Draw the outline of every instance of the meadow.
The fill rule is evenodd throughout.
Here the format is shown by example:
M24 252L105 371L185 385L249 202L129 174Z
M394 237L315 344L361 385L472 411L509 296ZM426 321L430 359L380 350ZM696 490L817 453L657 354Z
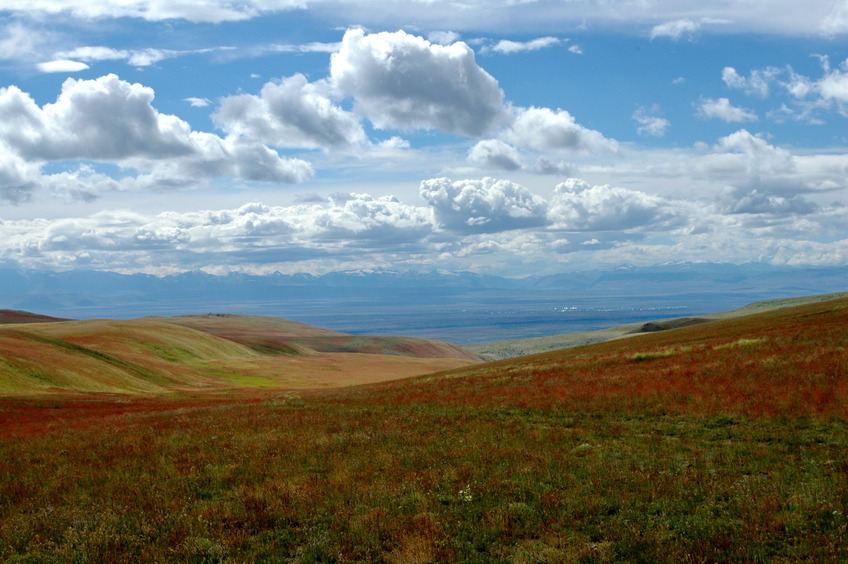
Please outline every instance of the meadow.
M391 381L321 390L243 387L236 389L155 394L51 394L7 396L0 403L0 560L16 562L843 562L848 554L848 299L820 302L552 352Z

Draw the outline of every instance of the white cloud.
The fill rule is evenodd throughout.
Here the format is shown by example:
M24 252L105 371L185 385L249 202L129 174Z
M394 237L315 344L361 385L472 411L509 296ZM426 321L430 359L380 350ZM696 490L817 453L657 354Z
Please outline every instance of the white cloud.
M552 161L544 157L539 157L532 169L533 172L544 175L569 176L573 176L577 170L575 166L564 161Z
M828 180L834 180L833 170L828 170L830 164L822 163L810 167L808 162L804 168L799 168L799 160L785 149L773 146L764 139L743 129L719 140L715 147L718 152L704 157L699 164L702 169L710 178L735 188L738 194L751 193L755 190L760 194L765 196L778 194L791 196L795 194L817 190L826 185ZM842 179L842 186L847 183Z
M0 220L0 258L31 266L58 267L84 266L131 271L143 271L152 268L178 271L199 268L234 267L256 269L268 264L276 265L320 259L345 261L362 260L357 253L365 251L376 254L423 248L423 241L433 230L432 213L425 207L407 205L390 196L375 198L366 194L341 194L321 202L283 206L269 206L259 203L249 203L235 209L171 212L149 215L123 210L104 211L85 217L7 221Z
M670 219L668 213L663 210L664 204L660 198L637 191L605 185L593 186L582 180L575 178L571 178L555 187L555 192L548 215L551 224L554 228L570 231L621 231L643 227L663 228L659 224Z
M547 29L551 33L564 27L588 24L598 27L618 25L622 22L646 22L656 24L655 35L671 37L691 33L690 28L718 22L733 22L727 26L735 32L752 31L801 35L822 33L831 37L846 32L848 13L843 0L810 0L800 3L795 0L772 0L768 2L698 2L694 0L681 0L674 2L651 2L627 0L595 0L561 3L554 10L548 2L505 0L461 0L446 2L427 0L392 1L380 0L244 0L236 3L226 0L184 0L180 2L164 2L157 0L77 0L72 3L61 0L0 0L0 10L17 14L28 13L37 18L60 15L86 19L109 18L136 18L152 21L180 19L196 22L215 22L238 21L291 10L312 10L325 16L331 15L336 23L353 22L372 27L403 26L414 21L419 28L442 29L448 26L458 31L471 30L497 31Z
M231 50L227 47L189 50L177 50L150 48L130 50L99 46L83 46L54 53L54 57L58 58L78 60L88 62L124 60L130 65L136 67L148 67L164 60L190 54L206 53L216 51Z
M775 77L780 74L783 70L773 67L753 70L747 78L741 75L732 67L725 67L722 72L722 79L728 87L742 90L749 94L757 95L763 98L768 96L770 89L770 83L774 81Z
M154 94L152 89L123 81L113 74L93 80L81 80L67 79L56 102L39 108L29 95L14 86L0 89L0 114L4 118L0 127L0 139L26 159L58 160L79 159L112 160L134 157L157 158L189 154L193 149L189 126L174 116L159 114L151 105Z
M56 41L55 34L46 30L28 26L20 22L12 22L0 28L0 60L22 60L43 59L45 51L49 50L49 46Z
M848 59L842 66L844 70L835 70L829 73L820 80L817 84L817 89L824 100L833 101L842 104L848 103Z
M152 105L154 93L151 88L121 80L114 74L92 80L66 79L56 102L39 107L29 95L16 87L0 88L0 147L39 168L44 162L85 160L113 163L151 175L145 182L167 186L182 186L219 175L246 180L274 182L299 182L312 176L312 165L296 159L285 160L262 144L234 139L223 139L212 134L192 131L188 124L175 116L159 113ZM41 178L30 166L27 187L44 185L50 177ZM7 188L1 190L10 199L9 194L18 194L20 189ZM120 181L130 185L135 181L131 178Z
M28 200L33 192L37 187L35 180L37 173L34 167L10 151L0 149L0 199L15 203L19 203Z
M519 42L508 40L501 40L494 45L483 49L484 52L494 52L502 54L511 54L538 50L561 44L562 40L556 37L547 36L524 42Z
M427 38L430 42L438 44L447 45L454 43L461 38L460 34L452 31L433 31L427 34Z
M504 139L516 146L545 151L556 151L561 150L595 152L601 151L618 152L618 143L614 140L606 138L600 132L586 128L576 123L575 119L568 111L560 109L554 111L548 108L518 108L514 121L504 135Z
M212 102L208 98L190 97L183 100L187 102L193 107L208 107Z
M483 167L504 170L517 170L522 168L522 160L517 150L508 144L496 139L479 141L470 151L468 158L471 162Z
M151 0L79 0L70 4L61 0L31 0L24 5L14 0L1 0L0 10L15 12L25 11L55 15L66 14L79 18L90 19L127 17L155 21L174 19L183 19L195 22L205 22L216 23L249 19L267 11L272 12L306 7L302 0L251 0L234 4L226 0L188 0L176 3Z
M303 148L342 148L366 142L364 131L355 116L339 107L323 94L320 87L308 81L303 75L297 74L281 81L265 83L259 96L244 94L222 98L220 107L213 117L216 123L229 133L277 146Z
M459 42L447 46L437 45L402 31L367 35L362 30L354 29L346 32L339 52L332 55L330 80L340 94L354 97L355 109L380 129L437 129L445 132L475 137L483 134L497 126L505 117L503 94L494 78L476 64L474 53L466 44Z
M575 44L571 45L568 49L569 52L580 55L584 54L583 50L582 49L579 45Z
M311 42L302 44L274 44L267 48L268 51L274 52L297 53L335 53L340 47L342 43L336 42Z
M722 193L718 203L723 213L738 214L766 214L772 216L805 215L812 213L817 210L817 206L800 196L785 197L765 194L755 189L749 190L734 188L728 188Z
M742 129L719 140L717 146L719 150L746 156L746 168L751 172L759 174L765 173L771 175L790 172L794 167L793 157L787 150L773 146L761 137L752 134L746 130Z
M822 76L817 79L799 74L790 65L783 68L770 67L752 70L748 77L741 76L733 67L725 67L722 73L722 79L729 87L743 90L747 93L765 98L770 92L772 86L776 85L786 90L794 98L793 108L785 105L778 111L773 111L772 115L778 117L787 116L812 123L822 123L815 115L833 109L848 117L848 59L837 68L832 70L828 56L819 56L822 68Z
M62 59L58 59L37 64L37 68L44 73L67 73L78 72L90 68L87 64L77 61Z
M848 33L848 1L844 0L837 0L833 4L833 8L831 12L824 17L821 22L821 29L822 33L829 37L833 37L842 34Z
M421 181L419 193L433 209L437 222L449 230L468 233L485 233L540 226L545 225L547 204L543 198L531 193L525 187L507 180L501 180L487 177L479 180L474 179L453 181L447 178L440 178Z
M676 41L685 35L691 36L700 30L701 24L690 19L679 19L654 26L651 31L650 36L652 40L658 37L668 37Z
M632 118L638 123L637 132L641 135L660 137L664 136L671 124L667 119L655 115L659 112L659 107L655 105L651 107L641 107L635 111Z
M757 115L751 111L746 109L733 106L727 98L710 99L708 98L703 100L698 108L698 115L704 118L713 119L718 119L730 123L735 123L749 121L758 121Z

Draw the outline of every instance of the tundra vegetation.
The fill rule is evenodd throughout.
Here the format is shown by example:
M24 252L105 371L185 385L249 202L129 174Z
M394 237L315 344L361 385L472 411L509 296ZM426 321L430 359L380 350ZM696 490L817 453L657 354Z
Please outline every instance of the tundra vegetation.
M570 562L840 562L848 558L848 299L813 303L562 350L397 380L319 390L243 385L136 393L8 393L0 403L0 559L13 562ZM61 337L46 325L37 335L51 342ZM233 349L250 366L246 351Z

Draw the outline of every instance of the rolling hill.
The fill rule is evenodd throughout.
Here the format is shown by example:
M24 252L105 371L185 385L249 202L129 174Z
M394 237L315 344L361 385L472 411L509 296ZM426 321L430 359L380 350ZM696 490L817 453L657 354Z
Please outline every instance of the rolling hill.
M639 332L616 330L618 337L595 343L482 364L385 386L393 401L429 401L497 406L508 405L524 408L550 408L562 404L587 406L614 400L629 410L694 411L708 413L731 413L760 416L811 414L848 419L848 297L817 296L773 304L762 303L718 316L709 322L683 325L672 330Z
M719 320L733 318L797 305L810 304L848 296L848 292L834 293L759 301L731 311L705 315L696 317L684 317L658 320L649 322L629 323L601 330L571 333L549 336L493 342L471 345L465 348L487 360L499 360L541 353L561 349L588 345L648 332L660 331Z
M74 322L2 326L3 358L13 349L34 370L42 358L80 378L79 364L111 371L106 386L123 377L177 389L134 371L156 366L155 376L199 374L206 389L189 382L184 394L61 394L0 398L0 561L96 561L106 554L114 561L274 562L845 562L848 487L848 297L771 308L760 305L725 318L656 331L652 325L626 338L347 388L325 372L295 392L283 387L284 379L261 370L264 365L287 371L294 361L313 367L337 354L398 378L402 373L384 362L434 362L430 359L357 353L266 354L245 334L251 319L200 319L191 323L221 324L218 332L241 333L242 343L162 320ZM265 390L249 379L251 374L270 378Z
M478 356L458 346L446 342L412 337L366 336L354 335L323 329L292 321L272 317L212 314L199 316L180 316L167 318L168 322L192 328L240 343L258 351L271 354L313 354L317 352L332 353L358 353L400 356L418 358L452 358L475 362L481 360Z
M100 320L50 322L33 315L18 315L15 319L43 321L0 325L0 394L58 393L63 392L156 393L179 391L210 391L237 388L294 388L336 386L410 376L480 362L478 357L453 345L423 339L351 336L280 319L252 316L214 315L173 318L145 318L128 321Z
M32 313L26 311L3 309L0 312L0 325L5 324L35 323L46 322L68 321L67 319L54 317Z

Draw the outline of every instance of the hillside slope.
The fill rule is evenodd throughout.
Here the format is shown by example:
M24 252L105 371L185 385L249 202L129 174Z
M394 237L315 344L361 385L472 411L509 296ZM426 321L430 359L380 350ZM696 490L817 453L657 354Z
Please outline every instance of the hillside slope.
M839 298L721 319L668 331L643 333L620 339L505 360L387 385L380 388L386 402L427 402L537 408L564 406L591 409L593 405L649 412L730 413L750 416L807 414L848 419L848 298Z
M220 314L210 314L197 316L180 316L169 318L152 318L202 331L240 343L260 352L272 354L313 354L317 352L334 353L358 353L402 356L418 358L450 358L476 362L480 360L478 356L461 347L441 341L410 337L376 336L358 336L324 329L288 320L273 317Z
M631 336L638 333L659 331L724 319L729 319L759 312L764 312L798 305L809 304L848 296L848 292L759 301L731 311L704 315L697 317L688 317L665 319L645 323L641 322L621 325L601 330L571 333L540 337L483 343L468 346L467 349L487 360L499 360L519 357L567 348L583 346Z
M59 318L18 310L0 309L0 325L7 324L39 323L46 322L67 321L67 319Z
M194 316L186 318L146 318L128 321L98 320L33 323L0 326L0 394L31 394L67 392L156 393L179 391L209 391L251 388L315 388L373 382L418 375L479 362L478 357L450 344L416 340L410 346L407 339L355 337L274 318L230 316Z

